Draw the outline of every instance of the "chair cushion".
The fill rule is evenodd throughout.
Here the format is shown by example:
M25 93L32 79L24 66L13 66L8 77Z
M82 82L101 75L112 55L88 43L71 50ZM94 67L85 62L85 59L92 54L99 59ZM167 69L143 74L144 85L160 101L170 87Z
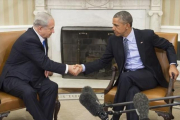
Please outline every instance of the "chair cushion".
M20 99L4 92L0 91L0 101L1 99L0 108L0 113L4 113L10 111L18 109L23 108L25 107L24 102Z
M161 87L159 86L153 89L148 90L141 92L144 93L148 98L149 99L153 99L158 98L165 97L167 90L167 88ZM114 98L117 90L117 86L114 86L104 97L105 103L112 103L114 102ZM162 105L166 104L167 103L163 100L159 100L161 101L154 101L149 103L149 106ZM162 107L164 108L161 108L151 109L157 111L169 112L169 109L171 108L167 107Z
M114 98L117 90L117 86L114 86L108 93L104 95L104 102L110 104L114 102Z
M141 92L143 93L149 98L147 99L152 99L165 97L167 92L167 88L165 88L163 87L160 86L156 87L156 88L144 91ZM168 104L163 100L158 100L160 101L154 101L149 103L149 106L153 106L162 105ZM157 108L152 110L164 112L169 112L170 108L171 107L164 107L160 108Z

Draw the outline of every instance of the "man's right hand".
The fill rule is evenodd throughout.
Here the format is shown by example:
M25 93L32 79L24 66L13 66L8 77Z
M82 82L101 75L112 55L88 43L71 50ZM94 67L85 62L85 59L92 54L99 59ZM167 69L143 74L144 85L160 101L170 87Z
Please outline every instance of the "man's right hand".
M82 66L77 64L75 65L68 65L68 72L73 75L76 76L80 73L82 72Z

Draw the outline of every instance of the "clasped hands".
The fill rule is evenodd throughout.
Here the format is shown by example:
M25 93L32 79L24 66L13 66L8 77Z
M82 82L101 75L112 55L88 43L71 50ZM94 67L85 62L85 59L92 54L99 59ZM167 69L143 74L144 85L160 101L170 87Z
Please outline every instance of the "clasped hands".
M76 76L80 73L81 73L83 69L82 66L82 65L77 64L75 65L68 65L68 72L73 75Z

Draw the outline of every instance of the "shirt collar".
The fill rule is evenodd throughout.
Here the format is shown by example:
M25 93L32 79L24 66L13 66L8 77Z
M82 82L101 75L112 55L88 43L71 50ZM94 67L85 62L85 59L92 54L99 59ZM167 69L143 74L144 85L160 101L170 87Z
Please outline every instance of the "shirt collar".
M33 26L33 29L38 36L40 40L40 41L43 45L43 41L46 40L38 34L34 28Z
M134 30L132 29L129 35L126 37L123 37L123 40L126 38L130 41L133 41L134 37Z

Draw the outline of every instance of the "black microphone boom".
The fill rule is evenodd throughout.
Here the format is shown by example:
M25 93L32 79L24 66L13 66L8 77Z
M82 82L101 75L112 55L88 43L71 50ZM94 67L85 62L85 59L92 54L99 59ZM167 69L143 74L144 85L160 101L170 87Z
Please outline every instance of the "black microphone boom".
M109 120L108 118L108 114L104 111L103 107L99 102L91 93L87 92L83 92L80 96L79 100L82 105L94 116L98 116L98 117L102 119L100 120Z
M180 103L166 104L165 105L153 106L149 107L148 104L149 102L153 101L164 100L171 99L180 98L180 96L171 96L159 98L151 99L147 100L149 99L144 95L143 96L141 92L139 97L137 94L133 101L125 102L121 103L109 104L100 104L98 99L92 88L88 86L87 86L82 89L82 93L79 98L80 103L94 116L98 116L101 120L109 120L108 115L114 115L131 112L136 111L136 112L138 111L140 116L140 120L149 120L148 116L147 118L148 110L151 109L165 107L173 106L178 105L180 105ZM133 102L136 109L125 110L121 111L109 111L105 112L103 108L112 107L125 105L132 104ZM137 100L141 98L141 101ZM145 105L140 105L142 103ZM143 109L146 108L145 110Z
M114 103L114 104L103 104L103 107L106 107L107 108L108 107L122 106L123 105L133 104L133 101L129 101L130 102ZM176 99L176 98L180 98L180 96L168 96L168 97L154 98L154 99L149 99L149 102L152 102L152 101L159 101L159 100L169 100L169 99ZM166 107L168 107L167 105ZM168 104L167 104L168 105Z

